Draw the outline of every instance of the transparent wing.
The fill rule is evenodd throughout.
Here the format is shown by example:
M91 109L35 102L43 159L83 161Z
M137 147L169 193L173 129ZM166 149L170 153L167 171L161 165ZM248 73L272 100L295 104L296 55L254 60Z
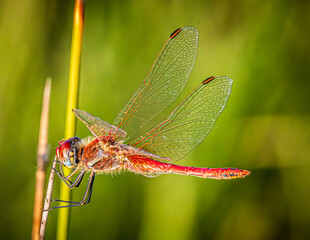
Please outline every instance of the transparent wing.
M100 137L110 135L108 134L113 133L115 139L119 139L117 140L122 141L126 138L127 133L121 129L114 126L105 121L86 112L82 110L77 109L73 109L73 111L77 118L78 118L85 124L95 137L100 138Z
M142 136L130 143L130 145L143 149L160 156L168 158L174 161L178 160L182 158L193 149L209 134L221 112L223 111L229 97L231 91L232 81L230 78L223 76L211 77L202 82L169 116L163 121Z
M160 52L149 73L141 85L114 120L113 125L125 130L129 135L126 137L138 136L142 134L142 127L156 116L180 94L184 88L194 65L197 53L198 43L198 31L193 27L185 27L177 29L174 33L172 33Z

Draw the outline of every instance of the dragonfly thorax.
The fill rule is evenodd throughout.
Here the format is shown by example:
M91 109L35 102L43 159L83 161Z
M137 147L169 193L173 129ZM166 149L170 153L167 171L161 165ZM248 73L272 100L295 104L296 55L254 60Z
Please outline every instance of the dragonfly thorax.
M79 152L83 143L81 139L77 137L73 137L64 141L60 141L58 144L60 145L56 148L56 154L59 160L62 164L68 168L73 168L77 166L80 161L79 156Z
M106 136L99 139L95 139L88 143L82 150L82 154L81 158L85 164L85 168L91 169L97 172L107 172L115 170L121 168L125 159L125 156L121 148L119 143L113 141L107 136Z

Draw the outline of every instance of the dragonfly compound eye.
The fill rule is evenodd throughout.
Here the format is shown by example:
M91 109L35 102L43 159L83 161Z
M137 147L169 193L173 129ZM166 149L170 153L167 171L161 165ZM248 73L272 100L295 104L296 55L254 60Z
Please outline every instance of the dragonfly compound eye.
M79 162L79 156L78 156L81 143L82 142L81 139L80 139L76 137L72 137L65 141L61 141L59 147L56 148L56 154L60 162L65 166L69 168L75 167Z

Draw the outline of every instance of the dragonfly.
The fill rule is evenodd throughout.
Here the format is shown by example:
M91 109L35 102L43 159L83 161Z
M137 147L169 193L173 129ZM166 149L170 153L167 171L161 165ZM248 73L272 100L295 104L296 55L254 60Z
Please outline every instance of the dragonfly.
M84 123L93 136L82 139L75 137L60 141L56 151L55 159L60 164L59 171L54 169L59 176L71 189L80 185L85 173L90 173L85 193L81 202L76 202L53 199L65 204L53 208L71 207L89 204L91 198L95 176L99 173L113 173L125 170L148 177L155 177L162 174L177 174L216 179L230 179L243 178L251 173L248 171L230 167L222 168L214 168L182 166L173 163L181 159L196 147L210 132L226 104L230 95L233 80L225 76L213 76L204 80L165 118L152 125L162 111L176 99L184 89L195 62L198 48L198 32L196 28L187 26L178 29L173 32L165 43L143 82L111 124L82 110L74 109L73 113ZM62 166L71 169L71 173L65 176Z

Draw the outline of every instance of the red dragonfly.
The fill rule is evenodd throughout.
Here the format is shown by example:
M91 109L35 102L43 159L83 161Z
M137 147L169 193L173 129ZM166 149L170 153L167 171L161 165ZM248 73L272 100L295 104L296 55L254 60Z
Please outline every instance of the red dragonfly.
M70 188L78 187L86 172L90 172L86 191L81 202L75 202L59 200L53 200L67 203L69 205L53 207L55 208L76 206L88 204L90 200L96 173L111 173L121 170L126 170L149 177L153 177L163 174L173 174L189 175L203 178L224 179L242 178L248 175L250 171L233 168L206 168L179 166L172 163L181 159L192 150L209 134L221 112L224 108L231 92L232 80L225 76L210 77L201 82L168 116L157 124L151 125L157 115L169 105L181 93L187 82L195 62L198 46L198 31L193 27L184 27L176 30L172 33L164 45L146 78L138 89L117 116L112 125L84 111L75 109L74 113L89 129L93 136L85 139L74 137L61 141L56 149L56 156L60 164L60 171L55 170L60 177ZM62 170L62 166L74 170L66 177ZM74 181L69 180L77 174Z

